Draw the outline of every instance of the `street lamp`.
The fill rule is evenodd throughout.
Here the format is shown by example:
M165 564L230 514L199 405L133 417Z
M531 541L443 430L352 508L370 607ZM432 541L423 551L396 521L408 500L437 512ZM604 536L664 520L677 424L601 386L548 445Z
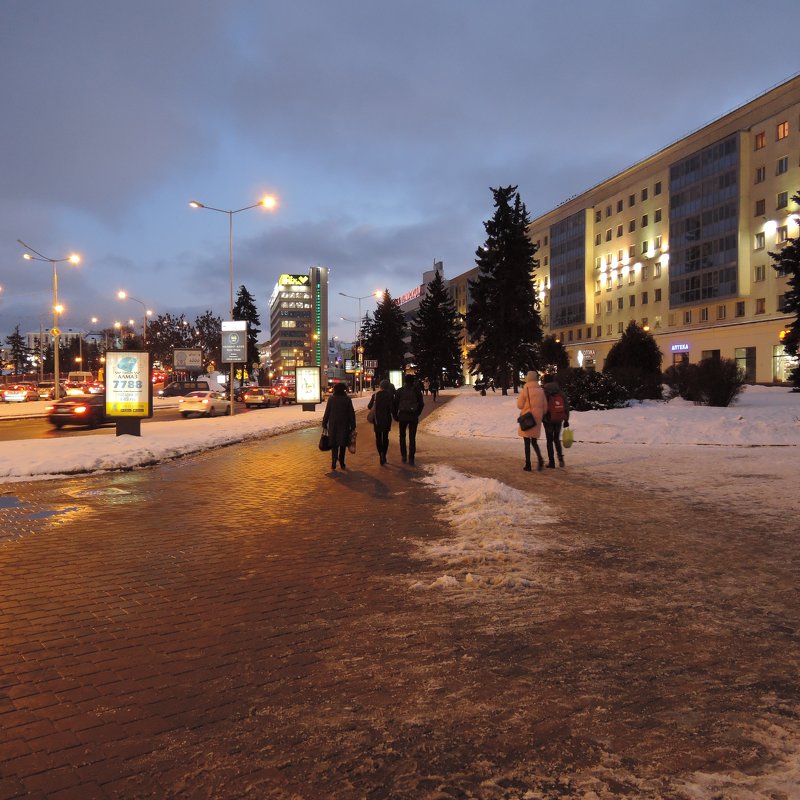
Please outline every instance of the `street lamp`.
M58 401L60 397L60 355L59 351L60 345L60 330L58 326L58 316L63 310L63 306L58 304L57 264L63 262L74 264L80 263L80 256L74 253L64 258L56 259L46 257L28 245L19 238L18 243L22 245L26 250L31 251L23 254L23 259L42 261L52 264L53 268L53 327L51 331L54 345L54 400Z
M363 349L361 345L361 328L363 324L363 319L361 313L361 300L372 297L379 298L384 294L379 290L365 296L353 296L340 291L338 294L348 298L358 300L359 319L358 336L358 345L359 351L363 353ZM363 364L360 364L361 368L357 374L359 375L359 394L363 394Z
M340 317L341 320L353 323L354 325L354 332L353 345L352 349L354 362L357 362L357 350L360 345L360 335L358 322L349 318ZM356 377L354 377L354 392L356 389ZM358 371L356 371L356 376L358 375Z
M212 207L195 200L189 201L189 207L197 209L205 209L229 215L229 285L230 289L229 308L229 319L233 321L234 302L233 297L233 215L257 207L262 207L271 210L277 206L277 199L272 195L265 195L258 203L233 210L228 210ZM234 362L230 364L230 404L231 416L234 412L233 392L234 374Z
M129 295L124 289L117 292L117 297L123 300L127 299L138 303L142 306L143 312L143 343L146 350L147 345L147 317L152 315L152 311L146 308L146 304L142 301Z

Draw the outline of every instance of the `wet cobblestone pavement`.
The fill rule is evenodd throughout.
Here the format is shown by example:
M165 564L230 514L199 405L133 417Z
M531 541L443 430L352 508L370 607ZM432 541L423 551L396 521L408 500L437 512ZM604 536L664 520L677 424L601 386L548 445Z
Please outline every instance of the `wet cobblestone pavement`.
M313 429L238 445L134 472L4 485L0 500L0 800L15 798L424 798L795 797L790 780L800 772L798 548L796 515L752 498L764 489L742 480L741 501L734 508L644 489L632 476L569 469L545 475L524 473L507 446L420 436L417 469L398 464L395 429L387 467L380 468L365 424L346 472L331 474ZM442 573L418 557L415 542L442 539L449 533L435 515L442 501L416 477L434 462L546 496L559 518L542 533L554 545L539 556L536 591L478 594L412 591L414 581Z

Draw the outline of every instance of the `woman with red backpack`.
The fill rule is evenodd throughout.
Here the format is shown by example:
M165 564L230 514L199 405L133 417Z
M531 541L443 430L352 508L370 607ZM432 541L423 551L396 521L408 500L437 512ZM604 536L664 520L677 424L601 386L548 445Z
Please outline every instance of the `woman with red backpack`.
M547 468L555 468L554 454L557 454L559 466L564 468L564 462L561 438L562 425L569 428L569 402L560 388L553 374L545 374L543 384L543 388L547 401L547 410L544 415L543 422L546 438L548 458Z

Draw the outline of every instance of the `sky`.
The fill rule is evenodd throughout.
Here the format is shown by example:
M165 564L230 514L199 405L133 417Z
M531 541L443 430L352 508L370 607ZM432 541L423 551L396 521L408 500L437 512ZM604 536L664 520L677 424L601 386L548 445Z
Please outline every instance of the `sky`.
M384 288L397 297L420 285L422 273L440 259L449 278L470 269L493 209L490 187L516 185L533 218L781 83L797 72L795 49L773 32L794 23L794 0L763 0L755 23L752 3L741 0L606 0L555 4L549 0L458 0L391 3L373 0L227 0L140 0L133 4L102 0L2 0L0 15L0 336L52 325L53 274L50 264L23 260L18 238L54 260L78 252L83 263L58 265L59 300L65 307L60 328L87 331L143 315L141 304L116 298L121 288L156 313L198 315L207 310L227 319L229 289L228 216L187 206L191 199L226 211L245 208L269 192L279 199L274 211L255 208L233 215L233 286L245 285L257 301L263 329L268 325L268 299L280 273L303 273L316 264L330 268L330 334L350 340L359 303L338 293L364 297Z

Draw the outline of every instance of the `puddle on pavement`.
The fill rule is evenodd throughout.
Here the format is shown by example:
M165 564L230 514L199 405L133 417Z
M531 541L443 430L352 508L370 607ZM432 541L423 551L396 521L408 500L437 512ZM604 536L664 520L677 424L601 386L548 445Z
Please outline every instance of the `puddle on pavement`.
M45 519L54 517L63 514L74 512L79 510L78 507L68 507L63 509L47 510L23 515L23 519L30 520Z
M128 495L132 492L114 487L106 487L100 488L78 490L70 492L65 492L65 494L76 498L106 496L113 496Z
M5 508L23 508L27 506L25 502L20 501L19 498L13 496L7 495L2 495L0 498L0 509Z

